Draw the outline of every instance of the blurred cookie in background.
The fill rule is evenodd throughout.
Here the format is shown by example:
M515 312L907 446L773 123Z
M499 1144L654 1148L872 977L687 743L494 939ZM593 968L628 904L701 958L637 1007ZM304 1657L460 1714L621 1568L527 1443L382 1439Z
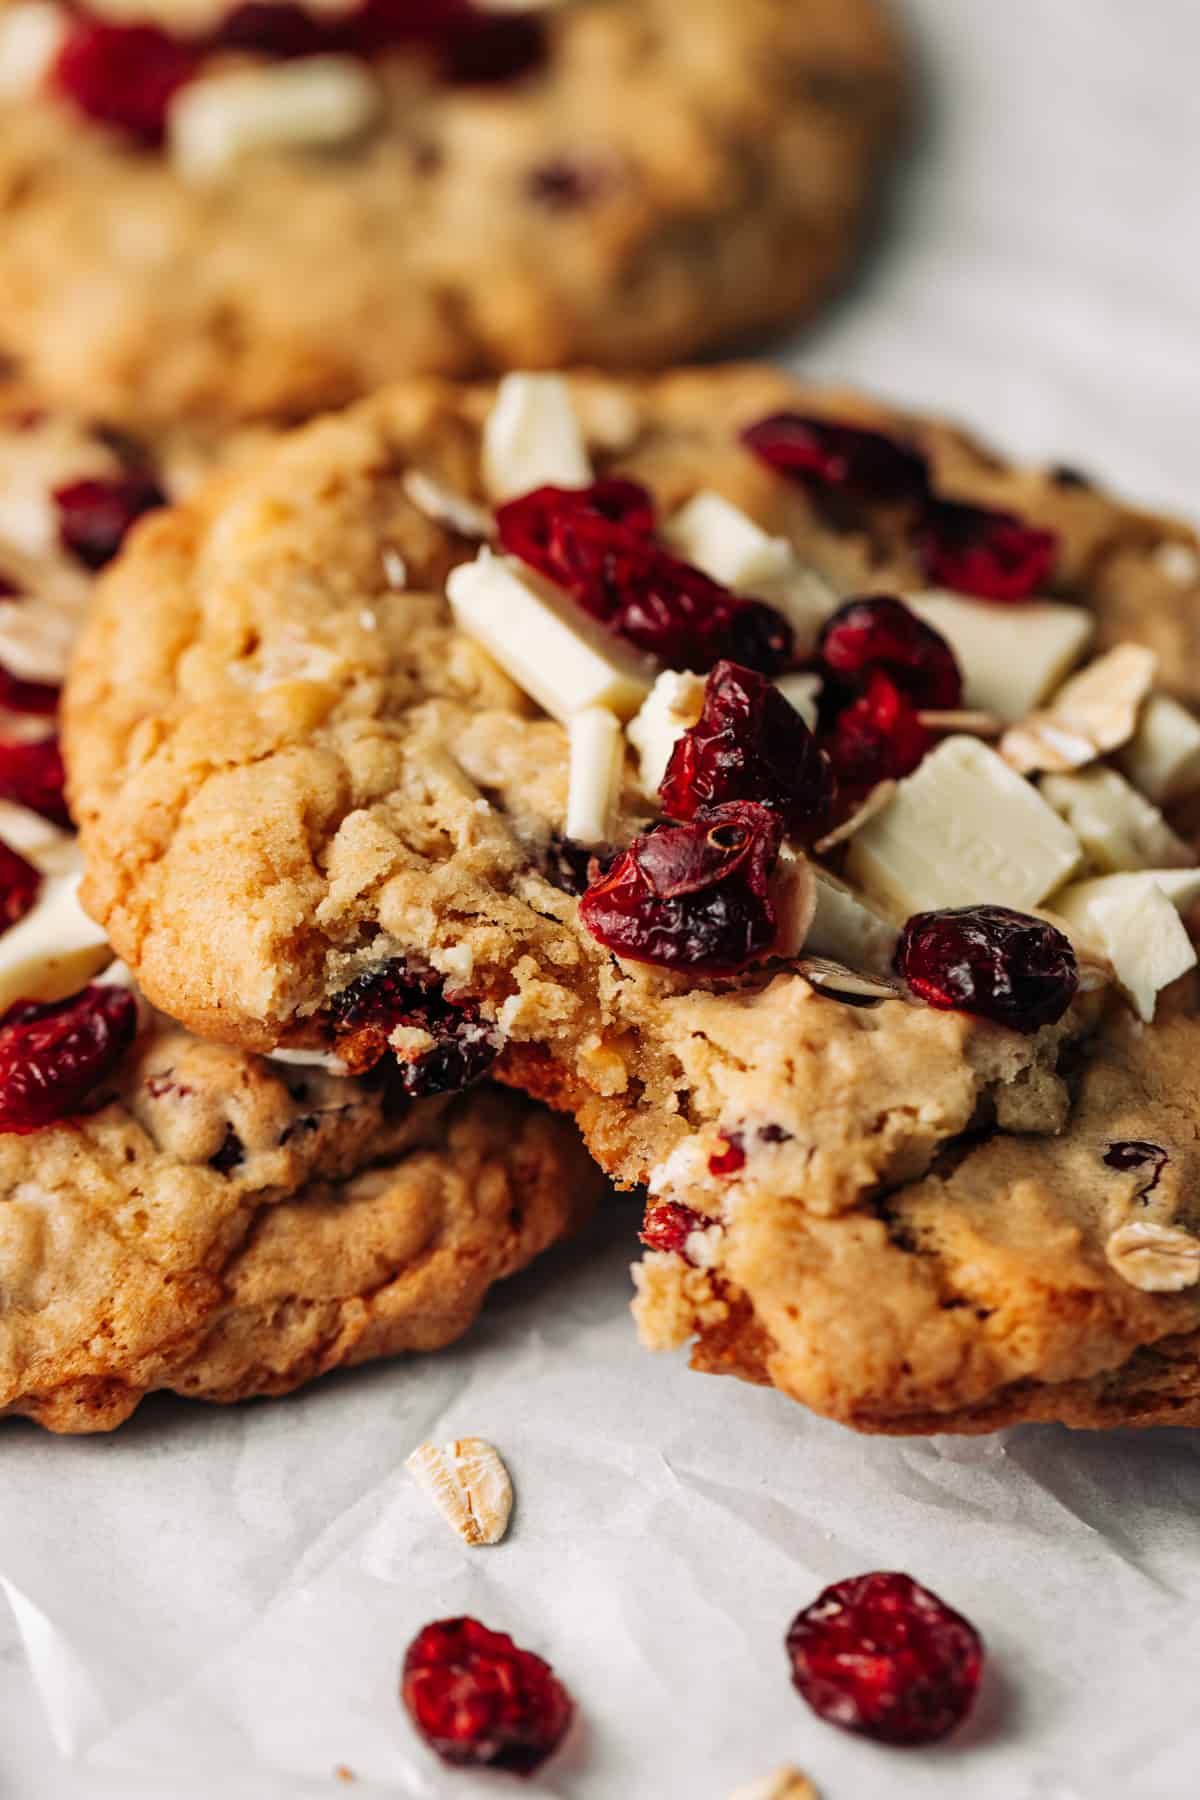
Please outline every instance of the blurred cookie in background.
M45 0L0 0L0 347L52 397L128 422L300 416L410 370L458 373L581 362L650 367L798 317L819 302L852 259L900 110L905 64L897 35L875 0L583 0L522 8L473 0L242 0L101 0L90 11Z

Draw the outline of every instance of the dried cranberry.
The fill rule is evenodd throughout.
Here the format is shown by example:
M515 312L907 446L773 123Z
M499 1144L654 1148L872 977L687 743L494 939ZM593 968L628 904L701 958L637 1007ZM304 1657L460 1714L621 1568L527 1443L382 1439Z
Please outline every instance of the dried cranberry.
M8 599L21 597L24 591L15 580L0 571L0 599Z
M880 432L785 411L765 418L743 431L742 440L757 457L779 473L802 484L836 488L863 502L881 503L923 501L930 490L927 460L917 451Z
M706 672L725 657L770 674L788 665L794 638L785 618L765 603L737 596L653 542L654 511L650 496L636 483L614 478L577 491L545 486L499 508L495 518L502 547L566 590L587 613L631 644L672 668Z
M611 865L615 852L602 847L586 846L558 832L552 832L542 860L542 866L547 880L556 888L577 897L582 895L597 873L606 871Z
M580 901L581 919L594 938L620 956L698 974L732 974L769 954L778 932L778 918L769 892L769 878L777 860L782 834L779 816L761 805L732 801L684 823L663 824L640 837L616 860L610 872L591 885Z
M69 826L71 822L65 799L65 774L58 737L54 735L30 742L0 738L0 798L25 806L58 825Z
M200 71L202 51L152 24L108 24L82 17L76 20L54 64L52 76L54 87L93 120L120 129L150 144L160 141L164 133L169 104L176 93Z
M882 596L849 600L834 613L821 632L817 653L823 665L843 684L858 690L873 671L881 670L914 705L924 709L951 710L961 706L963 686L961 673L951 648L942 636L895 597Z
M1058 1020L1070 1005L1078 985L1078 968L1070 939L1048 922L1001 906L979 905L914 915L904 927L895 953L895 967L914 993L935 1009L964 1011L1028 1034Z
M53 684L27 680L17 676L0 663L0 708L27 715L49 717L57 711L61 689Z
M905 1574L877 1572L833 1584L795 1618L785 1640L796 1688L812 1709L825 1721L889 1745L923 1745L940 1741L963 1722L975 1701L985 1655L980 1637L967 1620Z
M0 1132L27 1134L52 1124L75 1112L116 1065L137 1034L137 1006L130 992L115 986L90 986L71 998L51 1004L18 1003L0 1018Z
M13 926L31 910L36 901L41 885L41 876L37 869L9 845L0 840L0 932Z
M209 1166L215 1171L227 1176L245 1162L245 1145L232 1125L228 1125L221 1145L215 1154L209 1160Z
M722 660L708 677L701 719L677 740L659 791L666 814L682 821L725 801L754 800L778 812L789 835L811 843L827 828L835 787L830 765L798 711L759 673Z
M485 1073L497 1056L499 1047L495 1031L481 1020L478 1008L468 1001L450 1002L436 977L422 977L411 972L403 960L393 960L380 969L360 976L333 1001L331 1009L335 1048L354 1073L363 1073L390 1054L389 1037L398 1026L426 1031L434 1040L433 1046L410 1058L399 1057L397 1073L404 1092L412 1099L461 1090Z
M881 781L899 779L915 771L935 742L931 733L921 722L914 707L884 673L871 674L866 692L838 713L820 741L834 772L841 814L848 817Z
M647 1204L639 1237L642 1244L653 1250L686 1256L686 1240L693 1232L704 1230L710 1222L688 1207L675 1202L652 1200Z
M918 533L925 573L934 583L983 599L1010 602L1024 600L1044 584L1053 567L1058 546L1055 533L1027 525L1013 514L955 502L935 501L926 508Z
M577 211L593 204L610 190L615 178L610 166L563 157L541 163L530 170L525 178L525 188L531 199L548 212L567 213Z
M490 1630L472 1618L458 1617L424 1626L407 1650L403 1666L401 1692L403 1703L417 1731L443 1760L454 1765L498 1768L521 1775L531 1775L554 1753L567 1733L575 1708L568 1693L544 1659L518 1647L508 1635Z
M244 0L227 14L209 40L209 47L256 53L281 60L317 54L339 48L341 18L320 19L292 0Z
M59 536L62 546L88 569L100 570L117 555L129 530L140 517L167 504L165 495L155 480L143 473L136 472L108 479L85 479L57 488L53 497L57 508Z
M532 12L507 16L467 7L454 25L440 36L438 44L443 78L457 84L491 85L520 79L536 70L545 59L547 44L544 20Z
M747 1159L741 1134L733 1133L726 1136L724 1140L724 1149L710 1156L708 1160L709 1173L715 1177L731 1176L738 1173L745 1167Z
M1138 1199L1145 1199L1156 1189L1170 1160L1168 1153L1162 1146L1147 1141L1128 1140L1111 1143L1103 1158L1105 1165L1121 1172L1143 1169L1149 1171L1145 1185L1138 1190Z

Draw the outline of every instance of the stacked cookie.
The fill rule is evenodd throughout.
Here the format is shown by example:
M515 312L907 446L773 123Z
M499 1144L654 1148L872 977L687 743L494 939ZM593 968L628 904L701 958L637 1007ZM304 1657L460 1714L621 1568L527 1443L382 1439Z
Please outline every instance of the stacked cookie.
M0 1146L5 1300L0 1322L0 1407L65 1431L112 1427L156 1386L220 1400L283 1391L346 1361L447 1343L468 1327L490 1282L519 1268L576 1223L603 1183L569 1126L518 1095L483 1084L500 1038L492 1020L411 957L388 1000L406 1023L385 1016L372 985L384 946L371 930L347 953L346 1014L361 1025L336 1049L259 1043L221 1003L193 1036L187 972L205 954L184 918L171 921L181 992L154 1005L78 898L82 867L66 803L56 724L59 691L93 585L139 519L252 458L272 428L415 369L458 373L536 361L653 362L801 312L829 288L861 233L876 164L899 116L900 56L873 2L758 0L732 14L717 0L583 0L557 7L396 0L69 6L54 0L1 0L0 22L0 353L14 376L0 405ZM442 641L412 583L438 588L459 540L423 515L414 543L392 543L359 588L358 622L380 615L415 659ZM517 690L465 640L443 676L478 710L510 708ZM283 644L260 676L269 707L312 712L316 667ZM299 763L289 780L295 844L318 856ZM284 899L292 849L273 876L265 843L255 876ZM217 828L248 847L236 809ZM250 912L225 921L249 948Z

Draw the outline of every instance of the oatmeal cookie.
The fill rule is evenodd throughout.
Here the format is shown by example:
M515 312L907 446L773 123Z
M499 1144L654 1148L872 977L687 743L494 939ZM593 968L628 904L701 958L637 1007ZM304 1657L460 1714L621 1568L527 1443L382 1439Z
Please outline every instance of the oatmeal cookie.
M143 1034L87 1114L27 1135L0 1133L0 1261L5 1298L0 1313L0 1408L61 1433L115 1428L155 1389L217 1402L287 1393L336 1368L449 1344L468 1331L493 1283L523 1268L580 1221L601 1180L566 1123L495 1089L389 1107L386 1086L275 1063L206 1043L166 1025Z
M332 1047L357 1065L428 1055L432 1021L464 1059L574 1114L606 1173L650 1190L638 1311L648 1342L694 1345L698 1365L770 1381L826 1414L873 1429L971 1428L1025 1415L1097 1422L1164 1415L1200 1313L1200 1245L1189 1093L1200 1037L1189 984L1196 956L1182 919L1200 897L1200 874L1176 813L1200 785L1200 725L1162 686L1187 694L1197 595L1193 534L1054 473L1014 470L956 431L842 395L814 395L766 368L726 368L637 383L510 377L499 390L412 382L296 435L173 513L149 521L105 581L68 693L72 795L90 861L86 900L157 1003L196 1030L259 1050Z
M131 422L304 416L410 371L469 374L519 365L655 366L737 335L789 322L817 304L851 260L900 108L905 58L877 0L587 0L499 13L464 0L414 7L401 0L237 6L225 0L100 0L87 11L50 0L7 0L0 15L0 347L53 397Z

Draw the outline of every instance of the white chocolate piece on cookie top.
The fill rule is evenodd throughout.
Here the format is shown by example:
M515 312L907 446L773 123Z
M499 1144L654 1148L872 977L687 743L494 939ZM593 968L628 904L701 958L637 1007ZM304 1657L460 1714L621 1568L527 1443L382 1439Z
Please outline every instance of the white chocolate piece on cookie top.
M485 487L494 501L505 502L545 485L570 488L589 486L594 475L583 435L566 383L558 375L514 373L502 379L485 424L482 443L482 470Z
M796 560L789 539L769 536L749 516L713 490L701 490L665 524L662 534L665 542L682 558L727 587L746 592L761 584L773 582L790 573Z
M1086 650L1095 632L1094 619L1081 607L1053 601L1029 601L1017 609L936 590L906 596L906 605L948 641L964 677L964 705L993 714L1005 721L1016 721L1035 709L1061 683Z
M185 179L202 182L221 178L233 170L244 156L254 152L329 148L354 140L369 128L379 109L383 95L374 74L356 57L313 56L261 68L233 70L206 76L186 84L171 102L168 115L168 146L173 165Z
M652 687L652 664L584 614L570 597L514 559L497 556L485 549L475 561L457 567L449 578L446 592L460 628L480 641L510 677L550 715L564 722L590 707L605 707L626 721L639 709Z
M1155 694L1146 702L1135 734L1117 754L1116 761L1131 782L1152 801L1164 806L1200 788L1200 722L1177 701L1165 694Z
M1110 961L1117 981L1142 1021L1151 1021L1155 1015L1158 993L1196 965L1198 956L1178 913L1200 900L1200 869L1109 875L1069 886L1053 897L1052 908L1090 946Z
M78 872L46 874L34 908L0 935L0 1013L21 1000L52 1002L74 994L113 959L104 931L84 913L77 897L82 874Z
M1077 837L1024 778L1014 773L993 750L972 737L948 737L913 774L900 782L891 803L867 822L851 840L846 871L868 897L899 922L917 912L982 903L999 904L1028 912L1079 868L1083 856Z
M1039 786L1043 797L1075 831L1091 864L1100 874L1154 868L1186 867L1196 862L1194 851L1173 831L1161 812L1117 771L1107 767L1097 767L1076 773L1047 775Z
M704 705L705 683L703 677L687 672L668 670L658 676L647 698L628 726L626 735L639 757L641 786L648 796L656 796L676 744L681 736L699 720Z
M0 100L18 99L36 93L48 76L70 29L66 9L46 0L20 0L0 13Z
M624 769L625 743L619 719L605 707L593 707L572 716L569 727L569 783L566 828L567 837L578 844L598 846L612 841Z
M839 603L836 592L817 571L800 561L787 538L769 536L755 521L714 490L702 490L665 524L662 534L665 542L684 559L730 589L762 599L784 614L801 647L808 647Z

